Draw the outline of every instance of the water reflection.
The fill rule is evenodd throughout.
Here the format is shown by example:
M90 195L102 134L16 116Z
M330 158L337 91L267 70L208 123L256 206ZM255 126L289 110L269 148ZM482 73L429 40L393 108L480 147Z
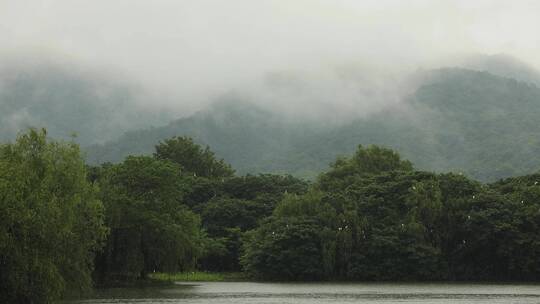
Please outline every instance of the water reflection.
M305 283L256 283L210 282L208 283L181 283L168 287L157 287L138 289L133 288L100 290L90 300L78 301L74 303L139 303L143 304L164 303L198 303L203 304L226 303L255 303L259 304L274 303L348 303L356 302L369 303L520 303L540 303L540 285L465 284L420 284L336 283L321 284Z

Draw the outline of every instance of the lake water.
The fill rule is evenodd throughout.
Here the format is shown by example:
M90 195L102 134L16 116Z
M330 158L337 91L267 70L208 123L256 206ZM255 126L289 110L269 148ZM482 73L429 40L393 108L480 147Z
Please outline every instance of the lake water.
M203 282L201 283L179 283L169 287L156 287L140 289L115 289L101 290L95 295L95 299L79 301L71 303L136 303L140 304L167 303L199 304L236 303L255 303L259 304L282 303L300 304L305 303L475 303L540 303L540 285L472 284L436 284L362 283L262 283L240 282Z

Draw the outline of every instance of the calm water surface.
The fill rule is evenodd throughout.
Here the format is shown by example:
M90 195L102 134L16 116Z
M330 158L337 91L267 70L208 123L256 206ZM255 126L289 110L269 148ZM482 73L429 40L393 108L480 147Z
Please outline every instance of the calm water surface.
M206 304L229 303L254 303L258 304L269 303L289 303L293 304L312 303L458 303L540 303L540 285L442 284L401 284L357 283L260 283L235 282L204 282L200 283L178 283L173 286L168 287L137 289L114 289L102 290L96 294L94 299L79 301L70 303L137 303L141 304L164 303Z

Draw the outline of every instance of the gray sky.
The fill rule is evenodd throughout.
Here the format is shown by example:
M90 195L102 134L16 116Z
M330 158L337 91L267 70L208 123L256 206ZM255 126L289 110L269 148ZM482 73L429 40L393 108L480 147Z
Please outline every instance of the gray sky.
M359 66L385 73L391 70L413 70L419 67L428 67L448 56L467 53L508 53L536 66L540 67L540 1L512 0L465 0L461 1L425 0L392 1L386 0L213 0L91 0L0 0L0 52L8 55L23 54L29 58L41 54L63 61L73 62L94 68L118 71L160 92L176 96L169 101L186 105L199 102L228 90L253 86L256 79L266 79L270 71L293 71L297 74L326 71L337 66Z

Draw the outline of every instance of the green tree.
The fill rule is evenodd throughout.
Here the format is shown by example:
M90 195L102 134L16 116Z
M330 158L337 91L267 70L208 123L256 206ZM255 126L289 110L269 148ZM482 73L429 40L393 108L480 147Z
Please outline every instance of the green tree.
M202 147L194 143L192 139L188 137L174 137L161 142L155 147L156 151L154 155L157 159L165 159L179 164L185 173L190 173L196 176L211 178L222 177L228 177L233 176L234 170L222 160L217 160L213 152L207 147L203 149Z
M9 303L48 303L63 296L66 292L75 293L85 292L92 286L91 275L93 267L94 253L101 247L107 231L104 225L103 206L96 196L97 189L87 181L85 167L77 144L47 140L45 130L39 131L32 129L18 137L15 143L0 146L0 283L0 302Z
M326 275L324 264L322 232L327 230L316 219L291 217L289 218L270 218L256 230L251 231L247 234L242 262L245 271L251 276L262 279L281 280L309 280L324 279Z
M259 277L284 279L319 278L361 279L366 280L438 279L444 277L446 273L442 257L441 242L438 229L441 224L442 194L435 174L413 171L410 162L401 160L398 154L390 150L373 146L365 149L361 147L351 159L343 158L337 161L329 172L321 175L313 190L302 196L286 195L276 207L271 218L255 230L249 233L245 245L245 253L242 261L247 272ZM273 266L300 263L290 273L280 272ZM310 249L313 256L310 260L294 260L299 256L306 254ZM302 231L282 229L279 224L289 228L295 227ZM286 250L290 255L281 254L279 250ZM291 223L300 223L299 227L291 226ZM283 240L290 249L284 249ZM319 271L313 271L316 263ZM279 237L274 237L279 232Z
M337 187L342 188L343 185L352 183L354 179L362 178L366 176L380 174L385 172L398 171L413 171L412 165L409 161L401 159L400 155L392 150L374 145L366 147L359 145L354 155L350 158L342 157L337 159L331 166L331 170L319 176L318 182L317 186L324 190Z
M242 236L245 231L256 228L261 220L270 215L278 202L287 194L300 194L307 191L307 183L291 176L285 176L265 174L256 176L250 175L220 179L207 184L214 186L202 189L202 193L212 193L213 197L204 203L194 206L200 212L204 226L213 243L208 245L205 257L200 260L200 264L205 270L220 271L240 271L239 260L242 242ZM191 192L191 197L196 192Z
M340 195L354 203L360 223L356 229L360 236L356 238L355 248L348 263L348 271L346 276L353 279L374 280L405 280L438 279L444 276L444 264L442 260L438 230L440 222L440 211L441 207L440 194L435 175L430 173L409 171L391 171L356 179L351 183L345 184L344 190L336 189L336 195Z
M97 265L101 281L144 279L149 272L157 271L168 272L187 269L194 266L197 258L201 255L202 237L200 229L200 219L182 201L186 185L179 166L173 162L140 156L142 157L128 157L123 163L109 167L99 181L102 189L101 195L106 208L106 219L111 232L104 251L99 257Z
M322 192L309 192L303 196L287 195L277 206L272 217L268 218L262 225L247 234L242 262L244 268L251 276L267 279L308 280L321 279L331 276L334 268L336 231L330 226L337 221L335 211L328 203L322 201Z

